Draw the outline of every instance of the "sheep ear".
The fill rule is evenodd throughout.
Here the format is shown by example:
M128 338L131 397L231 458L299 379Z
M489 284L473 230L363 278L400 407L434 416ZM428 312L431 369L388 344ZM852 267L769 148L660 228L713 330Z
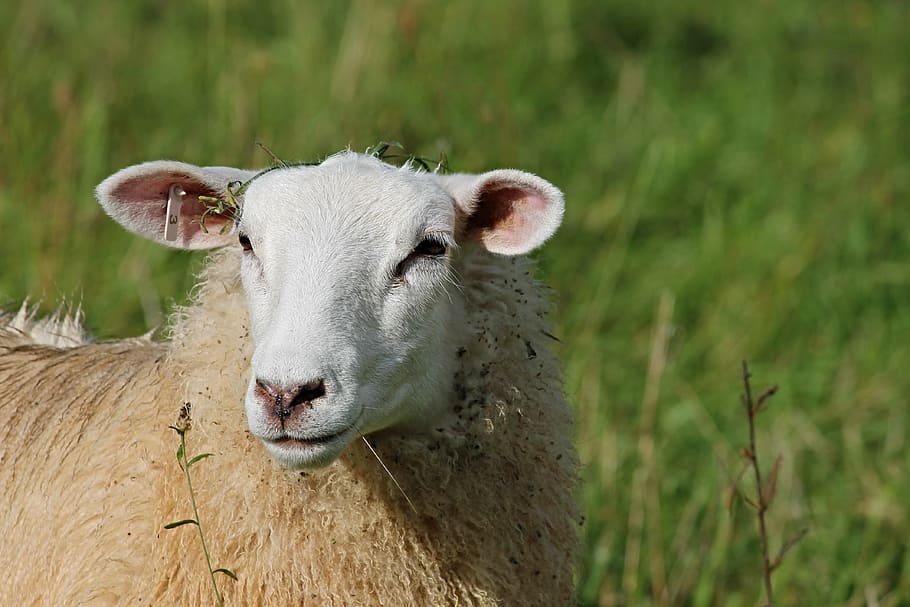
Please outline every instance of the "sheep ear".
M199 199L209 197L224 200L231 182L249 180L255 172L226 167L200 167L176 161L154 161L132 166L121 170L104 180L96 189L97 198L106 212L129 231L168 246L185 249L206 249L228 244L235 238L231 233L236 209L226 208L222 211L206 213L203 228L203 215L214 203Z
M564 210L564 199L560 190L545 180L533 174L516 170L503 169L476 175L457 174L436 176L442 187L451 194L455 202L460 222L460 240L477 240L491 252L508 255L524 254L540 246L554 233L561 223Z

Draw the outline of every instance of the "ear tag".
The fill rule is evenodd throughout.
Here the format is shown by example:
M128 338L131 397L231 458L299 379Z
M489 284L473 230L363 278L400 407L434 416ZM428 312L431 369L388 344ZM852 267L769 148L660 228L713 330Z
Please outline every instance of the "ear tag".
M166 221L164 231L165 240L169 241L173 241L177 240L180 211L185 193L182 186L175 184L170 187L166 210Z

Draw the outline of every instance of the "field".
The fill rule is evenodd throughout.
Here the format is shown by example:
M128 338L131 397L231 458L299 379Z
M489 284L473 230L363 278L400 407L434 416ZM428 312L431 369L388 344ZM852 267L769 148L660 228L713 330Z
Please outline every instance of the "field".
M289 160L314 160L345 147L358 150L391 139L426 157L445 153L453 169L472 172L510 165L535 172L564 188L568 207L564 227L538 255L540 276L555 289L556 323L583 463L584 557L579 565L578 598L581 605L753 606L763 604L759 540L753 511L740 499L728 511L727 492L740 467L749 432L741 403L741 360L749 360L756 390L775 383L780 390L757 421L759 456L766 473L783 456L769 523L772 552L806 527L809 534L789 552L773 579L778 605L910 606L910 61L910 7L900 0L817 2L802 0L720 3L705 0L482 2L198 2L11 1L0 3L0 227L0 304L14 307L27 296L49 311L62 299L83 301L89 330L103 338L138 334L160 325L174 302L184 301L201 257L163 249L128 235L104 216L93 200L93 185L122 166L160 157L244 167L269 164L257 141Z

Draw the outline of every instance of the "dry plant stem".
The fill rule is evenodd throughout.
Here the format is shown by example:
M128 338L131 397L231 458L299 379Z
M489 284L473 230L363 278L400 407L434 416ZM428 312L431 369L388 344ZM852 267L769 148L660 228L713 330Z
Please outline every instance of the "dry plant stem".
M749 449L748 458L751 463L756 481L757 499L756 510L759 523L760 538L763 567L763 578L768 607L774 607L773 591L771 580L772 567L769 556L765 515L768 505L765 499L761 474L756 448L754 419L757 412L752 396L750 382L750 374L747 363L743 361L742 370L745 393L743 401L747 413L749 428Z
M397 480L382 460L376 451L364 435L361 438L393 482L408 504L413 512L417 514L416 508Z
M199 536L207 567L215 593L217 603L219 607L223 607L223 600L215 578L214 572L202 529L199 515L191 480L190 471L190 467L187 462L186 451L185 431L180 431L182 460L181 467L183 468L189 491L193 514Z
M786 542L785 542L778 555L771 564L771 570L774 571L781 563L783 559L789 551L805 537L809 530L808 528L804 528Z

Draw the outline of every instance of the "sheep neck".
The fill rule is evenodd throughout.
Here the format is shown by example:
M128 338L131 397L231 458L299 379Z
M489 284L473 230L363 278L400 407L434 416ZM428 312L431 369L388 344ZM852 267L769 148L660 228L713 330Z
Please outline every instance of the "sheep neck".
M388 433L367 438L398 482L391 481L362 440L353 442L332 466L302 473L282 469L270 460L262 445L245 431L242 401L252 347L237 270L237 253L226 251L216 253L205 270L193 306L177 313L168 363L182 378L175 399L174 416L181 401L193 402L194 427L188 437L191 451L216 454L194 468L194 485L203 513L217 511L219 519L211 524L221 534L218 561L256 572L248 556L256 554L263 563L286 562L288 570L265 569L248 578L255 584L280 574L289 596L328 596L333 591L365 597L393 596L397 582L410 593L427 579L445 579L443 586L423 589L432 605L460 596L465 604L509 604L528 596L563 596L569 602L578 512L573 497L578 463L571 442L571 415L563 398L558 364L548 350L547 300L530 275L530 264L526 260L494 257L478 251L465 251L456 268L463 284L464 320L460 339L448 345L456 360L450 425L437 431L407 436ZM162 549L161 562L177 562L190 547L190 534L174 535ZM371 571L369 576L325 576L307 563L328 561L345 571ZM161 516L178 519L186 491L175 482L167 484L174 510ZM403 558L414 568L402 570ZM301 557L289 563L290 553Z

